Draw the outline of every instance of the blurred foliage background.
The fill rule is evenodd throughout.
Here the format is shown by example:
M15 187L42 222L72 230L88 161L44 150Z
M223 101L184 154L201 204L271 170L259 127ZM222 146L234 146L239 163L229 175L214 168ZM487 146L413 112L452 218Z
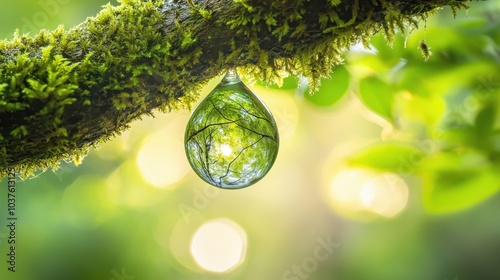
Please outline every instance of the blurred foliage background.
M26 181L17 181L17 273L7 271L7 181L1 182L0 279L46 280L59 279L146 279L334 279L357 280L418 279L500 279L500 222L497 214L500 209L500 70L500 1L480 1L455 17L446 8L427 20L427 29L412 30L409 36L399 35L391 48L381 35L374 36L369 50L357 45L345 55L345 65L335 68L331 78L323 81L319 92L311 96L305 83L298 77L287 78L282 88L257 84L251 87L271 109L280 128L281 146L277 161L268 176L255 185L239 191L218 190L206 184L192 172L184 154L183 141L184 131L190 112L183 111L146 118L133 124L127 132L90 153L81 166L63 162L58 172L48 171ZM0 13L0 38L10 39L16 28L34 34L43 28L52 29L62 23L70 27L97 13L106 0L77 1L71 0L19 0L2 2ZM426 63L417 48L424 39L434 53ZM201 93L202 98L218 83L219 76Z

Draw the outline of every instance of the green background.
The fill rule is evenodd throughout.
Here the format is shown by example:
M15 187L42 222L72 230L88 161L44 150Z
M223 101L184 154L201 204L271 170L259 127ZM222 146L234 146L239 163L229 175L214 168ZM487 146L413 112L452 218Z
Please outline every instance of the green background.
M356 45L345 54L346 64L333 70L332 78L323 81L320 91L310 97L306 84L299 77L286 79L283 87L257 85L251 86L273 112L279 127L281 144L277 160L269 174L254 186L236 191L217 190L206 184L190 170L183 149L184 128L191 112L159 113L134 123L129 131L90 153L80 166L64 162L58 171L46 171L33 178L17 183L17 273L8 272L7 180L0 183L0 279L107 279L294 279L384 280L401 279L472 279L491 280L500 279L500 218L499 128L500 76L500 1L473 3L468 13L460 11L455 19L447 8L428 18L426 32L422 25L407 37L399 34L391 49L381 34L373 38L371 51ZM43 0L19 0L0 3L0 38L11 39L16 28L34 34L41 28L54 29L60 23L69 28L97 13L107 1ZM238 263L226 272L212 272L197 261L200 251L190 251L190 245L197 230L207 222L222 224L239 232L243 252ZM211 243L208 259L231 258L220 253L235 245L222 235ZM424 38L434 54L426 63L417 47ZM217 83L221 77L217 77L200 95L200 101ZM336 244L331 251L322 248L321 243L329 240ZM294 266L303 272L293 274Z

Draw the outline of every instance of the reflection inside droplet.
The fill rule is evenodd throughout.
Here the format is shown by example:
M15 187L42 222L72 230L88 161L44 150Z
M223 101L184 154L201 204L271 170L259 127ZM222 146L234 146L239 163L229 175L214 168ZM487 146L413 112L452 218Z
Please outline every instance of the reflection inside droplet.
M188 159L193 169L203 180L217 187L233 189L246 187L255 183L267 174L276 159L279 145L278 130L274 119L270 112L260 99L242 83L235 71L230 70L219 84L199 105L193 113L186 127L185 140L185 148Z
M232 152L232 150L230 146L226 144L222 144L224 145L221 145L220 150L222 155L225 156L230 156Z

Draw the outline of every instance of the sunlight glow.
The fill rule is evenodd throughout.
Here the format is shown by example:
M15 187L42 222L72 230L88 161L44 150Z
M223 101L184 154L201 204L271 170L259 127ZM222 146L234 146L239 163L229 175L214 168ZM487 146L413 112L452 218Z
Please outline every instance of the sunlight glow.
M397 175L390 173L377 173L363 169L344 169L332 176L328 191L331 202L335 209L345 213L352 214L359 213L363 211L385 217L393 217L400 213L407 205L409 193L407 183Z
M137 156L137 163L142 175L147 182L157 187L165 187L173 184L179 181L187 174L190 169L186 160L182 160L185 158L183 146L181 142L165 135L165 133L156 133L144 143Z
M370 204L365 206L373 213L386 217L393 217L403 211L407 204L409 195L408 187L405 181L395 174L388 173L384 173L373 178L364 185L364 189L372 189L373 197Z
M222 144L220 147L220 151L223 157L224 156L230 156L232 153L232 149L229 145L225 144Z
M360 200L362 204L364 207L369 209L373 204L376 198L377 193L376 190L376 186L370 181L363 185L360 192Z
M191 246L190 250L193 257L198 264L203 268L209 271L218 272L226 272L240 265L244 260L246 252L247 242L247 238L246 234L240 226L230 220L221 218L207 222L198 228L191 241Z

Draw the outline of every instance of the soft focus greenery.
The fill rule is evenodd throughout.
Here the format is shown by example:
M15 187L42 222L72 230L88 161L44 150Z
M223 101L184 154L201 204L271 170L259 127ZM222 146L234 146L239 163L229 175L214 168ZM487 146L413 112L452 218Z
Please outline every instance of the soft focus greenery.
M183 138L190 111L162 114L136 122L128 132L92 152L79 167L64 162L57 172L48 171L24 182L17 182L17 273L7 271L7 181L0 182L0 279L44 280L61 279L159 279L332 279L354 280L431 279L499 279L500 226L497 215L500 209L500 113L500 1L486 1L472 4L468 13L460 12L455 19L449 9L440 11L408 36L398 34L391 48L380 34L371 39L371 51L355 45L345 56L345 66L334 68L331 80L324 80L316 95L309 96L308 85L298 77L287 78L282 89L255 84L252 88L270 108L278 124L281 145L277 160L269 174L255 185L242 190L229 191L213 188L198 178L190 168L184 153ZM54 29L60 22L71 27L97 12L106 1L20 0L1 4L0 38L11 38L15 28L36 33L39 28ZM199 265L200 250L190 249L193 236L201 225L222 218L238 225L246 237L244 257L233 269L222 273L211 272ZM222 245L235 243L226 235L213 240L214 250L203 252L215 260ZM426 63L418 48L424 39L433 54ZM320 246L328 239L336 245L329 251ZM223 77L218 77L204 91L205 96Z

